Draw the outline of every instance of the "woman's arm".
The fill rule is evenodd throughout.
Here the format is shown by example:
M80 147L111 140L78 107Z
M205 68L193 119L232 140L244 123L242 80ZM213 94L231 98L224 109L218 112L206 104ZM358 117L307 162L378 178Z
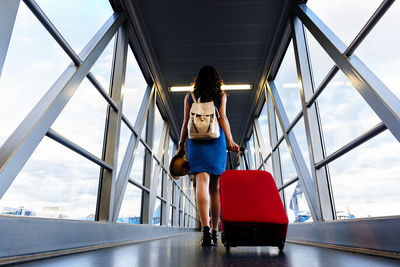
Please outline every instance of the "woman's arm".
M185 97L184 104L184 119L182 124L179 142L179 148L177 154L181 155L185 155L184 145L187 135L187 129L189 117L190 108L189 105L189 95L188 93Z
M239 151L239 147L233 140L228 119L226 115L226 110L227 94L223 93L221 98L221 102L220 106L218 110L220 115L219 120L220 125L225 134L228 143L229 149L229 150L238 152Z

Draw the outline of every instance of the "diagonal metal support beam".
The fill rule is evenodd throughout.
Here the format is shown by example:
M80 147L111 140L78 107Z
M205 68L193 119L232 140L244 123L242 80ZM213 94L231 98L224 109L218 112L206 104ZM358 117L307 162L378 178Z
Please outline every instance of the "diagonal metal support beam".
M89 42L78 56L84 60L80 66L76 66L74 63L70 64L61 76L57 80L26 117L12 134L0 148L0 198L2 197L17 175L54 122L75 92L78 87L89 71L106 47L127 16L123 14L113 14Z
M160 141L157 154L157 158L160 159L160 162L156 164L155 168L154 168L152 177L151 182L149 198L150 200L148 216L149 215L148 221L152 223L153 214L154 214L156 198L157 194L158 185L161 174L161 166L163 162L162 160L161 160L164 153L164 149L165 145L164 145L168 137L168 126L167 122L164 121L163 123Z
M19 6L21 0L2 0L0 3L0 78L6 57L9 44L14 26Z
M264 86L264 92L266 100L266 104L268 120L268 124L270 143L272 166L273 176L275 180L277 187L279 187L283 185L282 171L281 167L280 154L278 138L275 111L271 97L268 93L266 88ZM286 209L285 192L280 190L280 195Z
M271 98L276 111L276 114L280 123L290 154L303 189L310 211L314 221L321 221L321 215L319 206L319 202L317 200L315 187L310 174L308 170L299 146L295 137L293 131L286 133L285 129L289 127L289 122L288 118L273 81L269 81L267 85L269 94Z
M123 99L122 101L122 88L125 82L126 65L127 57L128 39L127 35L126 24L123 24L120 28L116 36L111 76L110 95L113 102L117 104L119 110L114 110L112 106L108 106L105 128L102 159L114 168L111 171L104 168L100 168L100 173L97 199L96 214L96 220L105 221L112 220L114 200L114 190L117 170L115 168L117 165L120 130L121 124Z
M254 119L254 128L257 138L261 153L262 157L261 158L261 165L264 166L264 170L265 168L265 163L267 156L268 158L268 153L266 149L262 134L261 133L261 127L260 127L258 119L256 119L258 118ZM257 168L259 167L258 165Z
M163 198L167 200L166 202L162 202L161 205L162 205L161 212L161 225L168 225L168 221L170 209L170 194L169 185L171 182L167 172L163 169L162 172L162 190L161 194ZM164 143L164 154L163 158L162 163L164 166L168 166L169 160L169 142L171 141L169 135L170 130L168 126L167 136Z
M310 32L349 80L372 109L388 128L398 141L400 141L400 101L372 71L368 69L364 63L354 55L348 57L345 54L346 46L304 3L295 7L295 13Z
M113 217L113 221L116 222L118 218L119 214L129 177L135 157L136 153L140 140L140 136L142 131L144 127L144 123L148 112L155 89L148 85L145 92L135 123L134 128L135 132L131 134L123 160L120 169L116 183L115 188L114 208Z
M305 32L301 21L296 17L294 17L291 22L293 41L296 63L298 80L300 85L300 91L305 129L306 133L310 160L311 172L318 194L316 195L317 199L320 203L323 217L324 220L334 220L336 217L328 170L326 165L317 170L314 163L321 161L326 156L322 133L322 129L319 115L318 104L316 101L312 106L307 107L306 99L308 99L314 94L314 84L310 58L309 55Z

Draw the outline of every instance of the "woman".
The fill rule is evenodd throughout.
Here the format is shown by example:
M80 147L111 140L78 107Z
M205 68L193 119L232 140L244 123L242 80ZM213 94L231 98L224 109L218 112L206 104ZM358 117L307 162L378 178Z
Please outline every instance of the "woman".
M190 172L196 176L196 193L197 205L200 216L200 220L203 227L201 245L206 247L217 243L217 232L220 210L219 187L219 179L221 174L225 169L227 156L226 155L226 142L231 151L239 151L239 146L233 141L227 116L226 115L226 106L227 96L221 89L222 81L217 71L212 66L205 66L199 72L194 81L194 89L193 93L196 99L200 98L200 102L206 102L213 101L219 112L219 116L220 135L217 139L205 141L195 140L189 140L188 149L188 158L190 166ZM194 101L190 93L186 95L184 103L184 119L181 131L178 154L185 155L184 145L187 135L190 108ZM210 232L209 219L209 200L208 195L210 195L211 211L212 232Z

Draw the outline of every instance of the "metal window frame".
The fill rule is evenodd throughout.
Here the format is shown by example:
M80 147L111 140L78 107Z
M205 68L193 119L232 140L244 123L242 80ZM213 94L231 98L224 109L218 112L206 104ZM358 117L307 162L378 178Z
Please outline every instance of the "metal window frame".
M314 85L312 69L305 32L302 24L296 16L291 19L291 25L293 40L293 45L295 56L298 80L300 85L300 94L302 105L302 111L308 146L309 158L311 170L311 174L313 178L314 185L317 189L316 199L319 201L323 220L332 220L336 218L335 206L334 204L329 175L328 166L324 166L318 169L315 167L315 163L323 159L326 155L317 100L314 102L312 106L307 107L306 99L309 99L314 93Z
M108 108L106 118L102 155L102 159L114 168L110 170L101 167L100 173L95 217L97 221L109 221L113 219L114 205L114 198L115 186L117 175L117 171L115 168L117 165L121 123L122 111L122 88L125 81L126 63L127 57L128 39L127 35L126 24L122 24L117 33L115 40L115 44L110 82L110 92L109 94L114 103L116 103L118 110L114 110L110 105Z
M316 196L316 191L314 185L314 183L308 170L304 159L294 134L292 131L288 132L286 130L290 124L285 110L281 101L273 80L267 83L268 92L270 96L283 132L289 151L304 192L310 212L314 221L319 221L323 218L321 218L320 206Z
M346 56L343 52L347 50L345 44L314 14L305 4L301 4L295 7L295 13L310 32L339 68L343 72L350 82L391 132L396 139L400 142L400 99L371 71L368 68L356 55Z
M123 158L115 187L115 196L116 196L114 205L113 220L115 223L117 221L119 213L122 203L133 164L139 144L141 134L143 130L148 111L150 107L153 97L155 89L148 85L145 90L145 92L136 119L135 124L127 146L125 154Z
M2 197L17 175L38 145L51 126L68 102L100 55L126 18L125 14L113 14L89 42L78 56L83 59L83 63L78 68L74 63L70 64L57 80L0 148L0 198Z

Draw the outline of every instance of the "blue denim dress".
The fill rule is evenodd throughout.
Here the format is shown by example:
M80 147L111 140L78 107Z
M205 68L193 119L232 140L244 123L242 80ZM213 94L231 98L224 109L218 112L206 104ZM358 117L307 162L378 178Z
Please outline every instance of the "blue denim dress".
M227 156L226 147L225 135L221 127L219 127L220 133L219 138L212 140L189 140L188 147L188 157L190 168L190 173L195 174L200 172L204 172L215 175L219 175L225 171L226 165ZM189 97L189 106L191 107L194 102L190 94Z

